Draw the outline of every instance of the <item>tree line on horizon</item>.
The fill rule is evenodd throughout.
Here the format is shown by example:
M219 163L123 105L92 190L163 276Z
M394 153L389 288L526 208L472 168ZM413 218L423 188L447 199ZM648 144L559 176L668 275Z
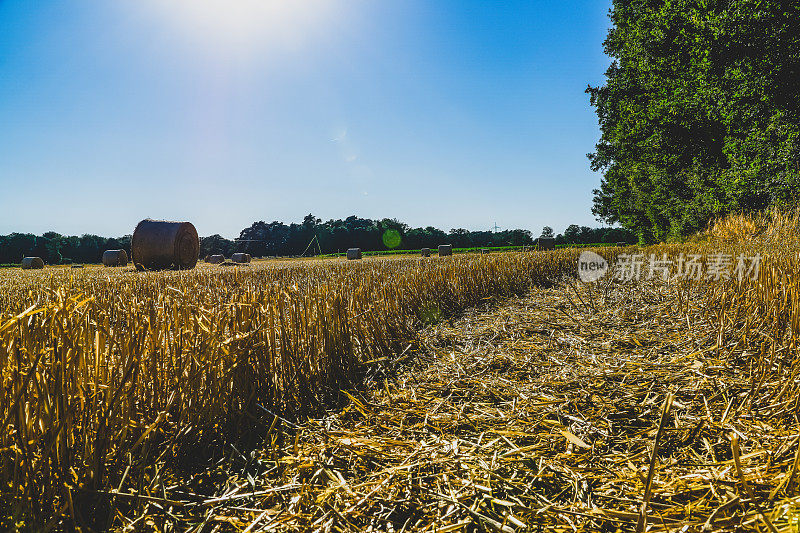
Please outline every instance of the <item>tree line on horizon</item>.
M612 59L604 85L586 89L599 119L601 136L593 154L589 154L592 169L603 174L600 188L594 191L593 213L609 225L617 223L637 234L641 242L677 241L705 227L711 220L733 212L748 212L796 205L800 197L800 38L800 3L780 0L612 0L611 27L603 46Z
M276 221L269 223L262 221L256 222L241 232L236 242L217 235L206 237L201 244L201 253L219 253L225 255L241 250L255 256L290 256L335 253L341 253L352 247L360 248L364 251L405 250L417 250L421 248L435 248L440 244L451 244L457 248L515 246L533 245L537 237L530 230L518 229L499 231L472 231L457 227L447 232L433 227L413 228L395 219L372 220L353 216L324 222L310 213L299 223L286 224ZM621 228L590 228L571 225L564 234L554 235L552 229L546 226L542 233L555 238L557 244L635 242L636 236Z
M434 248L441 244L451 244L457 248L534 245L535 238L530 230L518 229L499 231L470 231L459 227L448 232L433 227L413 228L395 219L372 220L354 216L325 222L309 213L301 223L264 222L259 220L241 231L238 239L228 239L217 234L201 238L200 257L219 253L227 257L236 252L246 252L255 257L276 256L306 256L342 252L352 247L360 247L363 251L402 250L415 250L425 247ZM18 264L24 256L40 256L47 264L80 263L100 263L104 251L110 249L124 249L130 254L131 235L109 238L94 235L64 236L52 231L39 236L27 233L15 233L0 236L0 264ZM556 235L548 225L543 228L541 235L554 238L557 244L634 243L637 236L621 227L591 228L585 226L571 225L561 234Z

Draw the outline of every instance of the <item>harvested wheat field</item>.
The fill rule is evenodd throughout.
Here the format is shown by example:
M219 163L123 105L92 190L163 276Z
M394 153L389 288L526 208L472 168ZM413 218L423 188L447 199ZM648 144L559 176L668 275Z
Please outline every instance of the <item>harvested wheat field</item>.
M0 272L0 419L0 529L159 531L791 531L799 523L798 472L800 440L797 340L800 324L798 217L774 211L761 216L728 218L686 244L639 249L597 248L608 261L631 266L591 284L575 280L579 250L464 255L445 258L367 259L361 262L315 261L253 262L253 268L220 270L204 264L192 271L138 273L132 268ZM650 255L662 263L705 273L698 280L647 268ZM643 265L626 254L641 252Z

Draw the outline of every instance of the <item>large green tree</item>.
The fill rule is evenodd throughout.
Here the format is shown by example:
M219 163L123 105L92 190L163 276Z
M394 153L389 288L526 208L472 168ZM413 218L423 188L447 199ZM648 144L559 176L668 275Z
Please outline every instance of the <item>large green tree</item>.
M606 222L619 223L637 234L642 242L679 238L703 227L712 218L733 211L762 209L771 205L795 204L800 193L800 3L794 1L763 0L614 0L610 15L612 23L604 48L612 60L603 86L586 89L599 117L601 136L594 153L588 155L593 169L604 173L600 188L595 191L593 213Z

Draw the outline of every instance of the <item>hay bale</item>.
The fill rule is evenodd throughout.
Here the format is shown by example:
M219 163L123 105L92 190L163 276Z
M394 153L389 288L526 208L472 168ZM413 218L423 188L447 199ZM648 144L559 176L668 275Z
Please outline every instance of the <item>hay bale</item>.
M362 259L362 253L360 248L348 248L346 256L348 260L351 260Z
M440 257L445 256L451 256L452 254L452 245L450 244L443 244L438 246L438 254Z
M21 265L22 269L44 269L44 261L39 257L23 257Z
M225 258L224 256L220 254L215 254L217 255L212 255L208 256L207 261L208 263L213 264L221 264L225 262Z
M128 262L128 256L125 250L120 249L118 250L107 250L103 253L102 260L103 265L107 267L123 267L127 266Z
M538 240L538 246L539 250L555 250L555 239L548 237L540 237Z
M429 248L423 248L420 250L422 258L423 257L429 257L431 254L431 249Z
M138 224L132 236L131 249L134 264L138 270L181 269L192 269L196 265L199 254L199 239L195 227L189 222L176 222L145 219Z
M251 259L250 254L244 253L234 253L231 257L231 261L235 263L244 264L250 263Z

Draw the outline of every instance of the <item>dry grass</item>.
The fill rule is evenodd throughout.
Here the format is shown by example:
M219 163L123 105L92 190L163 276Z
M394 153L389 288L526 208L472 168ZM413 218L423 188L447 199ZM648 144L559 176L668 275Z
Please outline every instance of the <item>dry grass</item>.
M519 293L572 267L576 258L573 251L554 254L507 254L490 258L368 260L356 265L330 261L258 262L251 269L218 271L206 264L191 272L136 273L130 269L116 271L51 269L40 272L5 271L0 274L0 376L3 385L0 398L0 477L2 484L1 520L22 521L34 528L45 527L50 517L99 528L114 519L111 499L100 496L109 489L160 487L164 474L188 461L187 450L265 433L263 408L294 419L342 402L341 390L358 386L371 363L391 355L412 337L420 324L475 304L491 295Z
M0 343L2 388L0 450L4 512L34 528L66 528L73 523L134 531L366 531L546 530L551 531L793 531L800 520L800 424L799 293L797 282L800 225L795 214L772 212L723 222L693 243L640 250L645 255L712 253L763 255L759 278L695 282L654 279L631 284L608 280L592 286L574 282L576 251L492 254L433 259L367 259L357 264L341 261L255 262L252 269L221 270L204 265L195 271L151 274L97 270L0 273Z

